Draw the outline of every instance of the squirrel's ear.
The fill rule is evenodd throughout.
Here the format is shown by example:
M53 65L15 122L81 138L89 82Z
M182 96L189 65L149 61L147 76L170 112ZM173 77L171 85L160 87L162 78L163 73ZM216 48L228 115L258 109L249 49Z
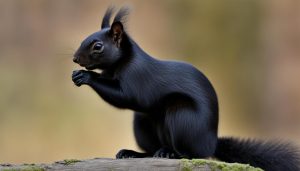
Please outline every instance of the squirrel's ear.
M102 20L101 29L105 28L109 28L110 26L110 19L111 17L114 12L114 6L109 6L111 7L108 7L104 15Z
M110 35L111 35L113 40L116 44L119 47L122 40L122 38L124 31L123 24L121 22L117 21L118 22L114 22L111 27L110 31Z

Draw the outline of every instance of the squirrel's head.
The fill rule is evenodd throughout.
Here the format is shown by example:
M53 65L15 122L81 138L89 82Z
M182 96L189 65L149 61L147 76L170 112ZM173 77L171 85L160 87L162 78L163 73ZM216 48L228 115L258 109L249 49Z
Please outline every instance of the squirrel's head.
M110 26L110 19L113 12L113 8L111 7L107 9L102 21L101 30L92 34L85 39L81 44L77 51L75 52L74 56L73 61L83 67L89 70L98 69L106 69L114 64L121 58L122 54L122 49L124 45L124 39L128 39L127 38L124 28L124 22L130 10L126 7L121 8L115 17L112 24Z

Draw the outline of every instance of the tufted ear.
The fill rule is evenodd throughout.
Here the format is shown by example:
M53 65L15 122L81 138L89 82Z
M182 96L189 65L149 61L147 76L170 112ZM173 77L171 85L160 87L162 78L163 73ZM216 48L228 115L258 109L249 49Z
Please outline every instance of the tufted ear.
M118 22L114 22L111 27L110 30L110 34L113 40L117 46L117 47L121 47L120 46L122 39L124 31L123 24L121 22L117 21Z
M109 7L108 7L104 15L102 20L101 29L105 28L109 28L110 26L110 19L112 15L114 12L114 8L115 7L111 6Z

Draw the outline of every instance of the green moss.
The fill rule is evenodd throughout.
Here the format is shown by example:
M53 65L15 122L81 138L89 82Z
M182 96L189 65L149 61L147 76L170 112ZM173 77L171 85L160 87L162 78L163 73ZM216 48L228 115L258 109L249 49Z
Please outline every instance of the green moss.
M181 159L181 170L184 171L192 171L192 166L190 165L192 165L188 159Z
M4 169L1 171L45 171L45 169L41 167L35 166L31 164L29 165L31 166L25 165L25 167L19 168L12 168Z
M181 162L182 168L181 166L182 171L191 171L195 168L202 166L203 168L206 165L210 167L212 171L263 171L262 169L253 167L247 164L232 163L228 163L210 160L198 159L189 160L187 159L182 159Z
M67 159L63 160L63 163L62 164L66 165L70 165L75 163L80 162L80 160L74 159Z

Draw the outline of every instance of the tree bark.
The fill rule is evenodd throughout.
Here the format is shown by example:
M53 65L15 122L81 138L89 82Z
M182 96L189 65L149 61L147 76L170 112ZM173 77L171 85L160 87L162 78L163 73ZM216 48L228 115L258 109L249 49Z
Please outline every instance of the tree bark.
M218 162L218 161L199 159L190 160L184 159L179 160L177 159L160 159L156 158L130 159L116 159L98 158L93 159L85 160L66 160L57 162L50 164L25 164L21 165L3 164L0 165L0 171L124 171L122 170L131 171L153 171L151 170L160 171L175 171L179 170L186 171L195 171L193 170L202 171L219 171L226 170L249 171L262 171L261 169L252 167L248 165L243 164Z

